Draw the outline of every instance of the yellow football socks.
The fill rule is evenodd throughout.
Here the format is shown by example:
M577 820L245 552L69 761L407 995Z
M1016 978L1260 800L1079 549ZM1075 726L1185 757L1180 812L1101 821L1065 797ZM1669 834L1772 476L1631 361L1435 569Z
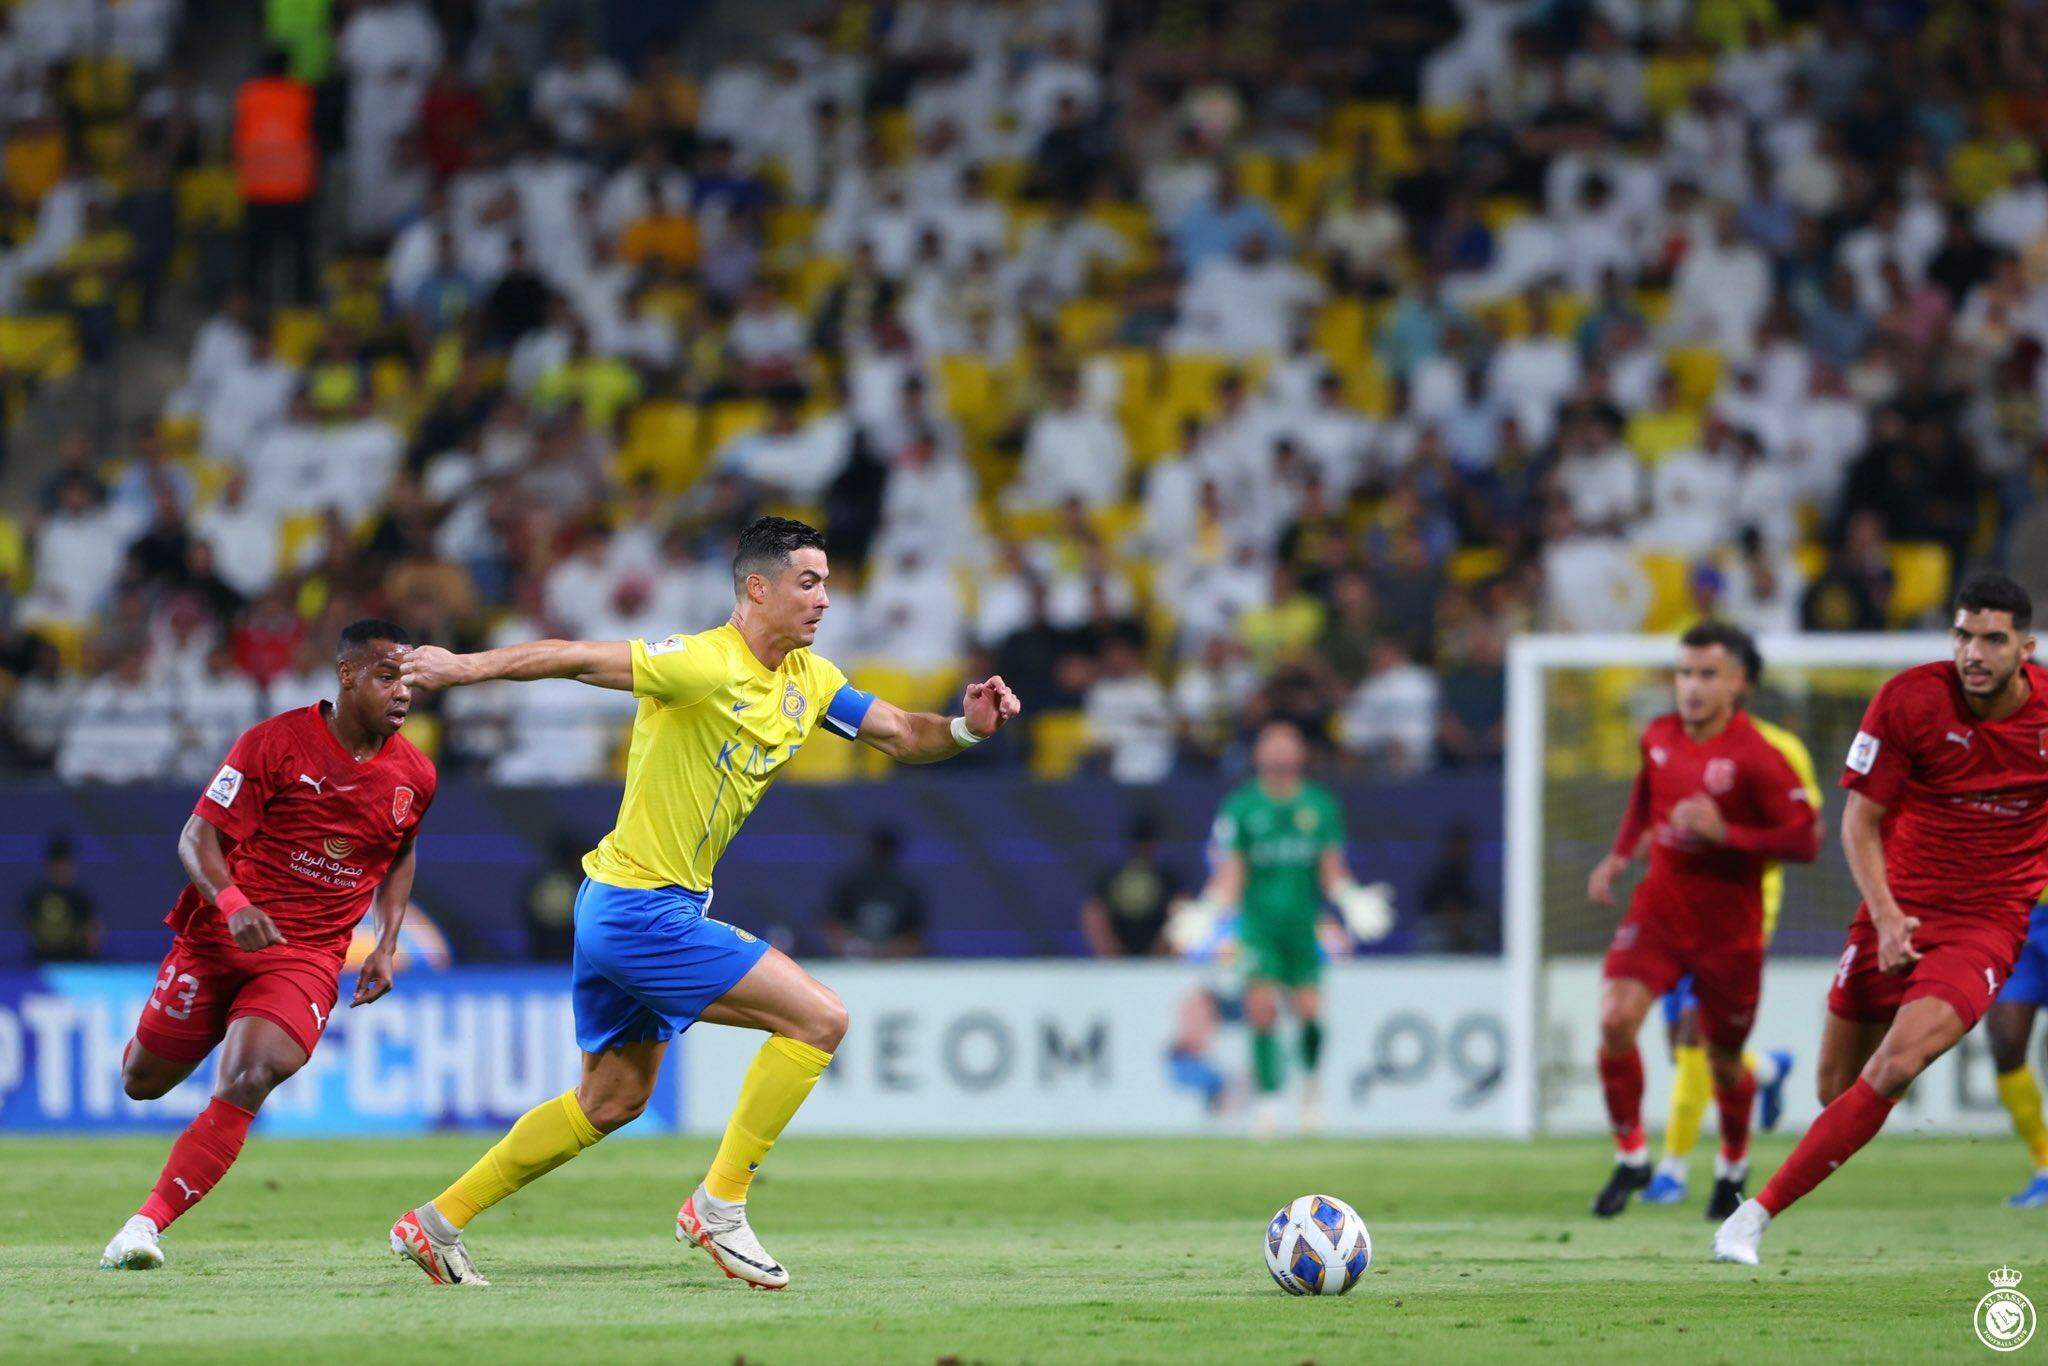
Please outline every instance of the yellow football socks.
M1706 1111L1712 1096L1712 1077L1704 1046L1680 1045L1674 1049L1674 1075L1671 1092L1670 1110L1664 1137L1665 1156L1671 1159L1685 1159L1696 1146Z
M745 1201L755 1171L821 1076L832 1055L818 1048L781 1035L772 1035L763 1045L750 1066L720 1146L703 1184L711 1196L722 1201Z
M2023 1064L2011 1071L1999 1074L1997 1080L1998 1096L2010 1115L2015 1132L2027 1146L2036 1170L2048 1169L2048 1123L2044 1123L2041 1091L2030 1066Z
M539 1105L521 1117L503 1139L486 1152L471 1169L432 1202L439 1213L460 1230L479 1213L579 1154L603 1137L585 1115L572 1090Z

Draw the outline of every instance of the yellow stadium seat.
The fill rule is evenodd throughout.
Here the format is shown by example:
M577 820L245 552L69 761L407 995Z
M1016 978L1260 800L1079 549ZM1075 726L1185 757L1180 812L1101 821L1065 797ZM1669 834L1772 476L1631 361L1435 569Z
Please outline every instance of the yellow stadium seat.
M160 419L157 429L158 435L168 452L175 457L189 457L197 454L202 431L202 419L195 414L166 415Z
M1360 360L1370 351L1366 328L1368 313L1364 300L1354 298L1339 298L1324 306L1316 318L1313 335L1315 344L1335 365L1342 367Z
M1241 192L1248 197L1272 203L1276 201L1279 188L1278 164L1276 158L1269 152L1251 151L1241 155L1235 164Z
M1240 365L1228 356L1190 353L1170 356L1165 360L1162 405L1178 413L1212 414L1217 407L1219 386L1224 377Z
M1718 390L1722 376L1723 360L1718 350L1710 346L1676 346L1667 351L1665 361L1675 383L1679 401L1687 407L1703 408Z
M1888 557L1893 576L1893 592L1887 613L1888 625L1903 627L1944 608L1951 593L1952 569L1948 549L1941 544L1928 542L1901 542L1888 545Z
M1135 255L1149 251L1154 226L1149 211L1143 204L1118 202L1099 205L1089 210L1091 218L1118 233Z
M809 238L815 227L818 216L818 210L805 206L784 206L769 210L765 224L770 248L777 250L801 244Z
M76 326L69 317L62 315L24 315L0 315L0 363L10 370L45 379L59 379L76 370L79 360Z
M1464 547L1452 553L1446 563L1447 576L1453 584L1464 586L1484 582L1499 575L1506 566L1505 550L1497 546Z
M983 166L983 183L991 197L1005 203L1011 203L1019 198L1030 172L1030 162L1019 158L1000 158L988 161Z
M193 478L196 500L202 505L210 504L216 500L237 471L236 467L223 462L192 457L183 462Z
M974 437L983 437L1000 426L1005 415L1005 406L997 376L989 361L984 356L960 354L939 357L937 361L939 397L944 409Z
M278 309L273 318L272 345L278 356L292 364L303 366L317 348L325 333L325 322L317 310L309 308Z
M88 627L82 623L46 620L37 623L31 633L43 638L56 648L63 668L71 672L83 667Z
M1035 778L1055 780L1070 777L1078 770L1090 749L1090 734L1085 715L1078 711L1053 711L1039 714L1030 729L1029 771Z
M1672 295L1668 289L1642 289L1637 291L1634 297L1635 305L1651 328L1661 328L1668 320L1672 310Z
M663 399L638 405L627 417L626 436L616 457L621 482L630 484L642 477L652 477L663 491L678 492L690 486L701 473L709 453L703 448L701 411L692 405Z
M1093 351L1108 341L1120 320L1121 310L1116 301L1090 298L1076 298L1063 305L1058 316L1058 335L1061 346L1071 352Z
M735 438L755 431L766 425L769 415L769 406L764 400L734 399L713 404L709 409L705 443L708 456L715 458Z
M883 111L875 115L871 125L886 164L898 165L912 149L913 133L909 112L905 109L898 108Z
M885 662L869 661L861 664L852 671L852 680L861 688L906 709L924 711L944 711L959 680L958 670L918 671L896 667Z
M1803 580L1809 583L1826 571L1828 555L1826 546L1816 541L1809 541L1798 545L1794 551L1794 561Z
M1534 211L1529 201L1518 196L1508 195L1495 195L1484 199L1480 205L1480 217L1490 231L1497 234Z
M298 513L282 516L279 521L279 568L281 573L290 574L297 564L306 547L315 541L323 531L324 519L321 513Z
M1345 402L1377 421L1392 417L1394 393L1392 380L1376 356L1368 354L1352 365L1341 370Z
M1694 609L1688 589L1689 563L1683 556L1658 552L1643 552L1637 557L1650 593L1641 629L1650 633L1676 630L1693 615Z
M1467 110L1463 105L1452 105L1427 106L1418 111L1418 121L1430 138L1440 140L1450 138L1462 130L1467 121Z
M1006 249L1013 254L1019 251L1027 238L1035 231L1044 227L1051 219L1050 209L1042 205L1021 202L1010 205L1006 217Z
M830 255L806 256L793 272L791 283L794 304L807 314L815 313L826 295L846 274L846 263L843 258Z

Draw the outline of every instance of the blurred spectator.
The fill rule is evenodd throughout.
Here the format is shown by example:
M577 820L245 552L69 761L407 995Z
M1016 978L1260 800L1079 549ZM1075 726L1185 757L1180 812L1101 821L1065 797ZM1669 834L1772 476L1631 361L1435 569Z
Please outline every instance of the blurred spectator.
M31 960L39 965L97 960L101 947L100 925L90 896L77 886L74 844L69 834L57 833L45 840L41 878L24 893L19 907L22 923L29 936Z
M540 961L561 962L570 960L574 939L574 906L582 881L582 843L564 830L552 836L540 866L526 883L520 899L528 956Z
M1099 677L1087 688L1083 704L1091 750L1106 758L1109 776L1120 783L1141 784L1156 782L1165 777L1173 763L1173 720L1165 692L1147 669L1139 644L1129 632L1114 632L1105 645Z
M1082 926L1092 953L1099 957L1148 957L1168 952L1164 931L1172 904L1183 892L1179 877L1160 857L1158 819L1148 813L1134 818L1127 832L1127 846L1117 862L1102 869L1082 910Z
M831 888L823 930L831 954L838 957L892 959L922 956L926 951L924 940L927 918L924 894L905 874L901 865L901 835L891 826L877 826L868 835L864 856L837 879Z
M1373 645L1369 672L1345 705L1341 721L1344 748L1395 775L1406 776L1419 772L1432 762L1438 729L1439 681L1429 670L1415 663L1398 641L1387 639Z
M1498 945L1498 923L1478 891L1478 874L1474 864L1473 832L1469 824L1459 819L1446 828L1444 840L1424 878L1420 893L1421 916L1416 926L1417 948L1422 952L1446 954L1476 954L1496 952Z

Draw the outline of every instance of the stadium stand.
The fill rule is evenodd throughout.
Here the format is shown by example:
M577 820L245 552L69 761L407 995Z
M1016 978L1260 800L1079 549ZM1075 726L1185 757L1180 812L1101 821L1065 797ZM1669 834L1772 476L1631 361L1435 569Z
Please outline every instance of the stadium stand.
M148 339L190 338L183 376L141 428L12 449L0 545L9 762L78 780L188 776L257 713L319 696L333 624L374 609L445 643L701 630L725 615L732 530L761 509L819 520L835 544L834 604L818 648L903 701L938 704L964 675L999 667L1029 701L1030 742L987 755L1053 777L1091 764L1132 783L1215 762L1258 717L1296 715L1349 764L1394 773L1498 761L1504 642L1515 629L1670 630L1712 612L1760 629L1881 629L1927 621L1963 565L2000 560L2048 590L2043 341L2048 338L2048 14L2028 7L1795 0L1437 0L1208 6L1164 0L792 4L778 37L713 54L631 7L370 1L269 6L271 61L202 70L194 15L175 0L16 0L0 30L0 393L9 420ZM617 764L617 706L569 686L450 698L418 731L443 763L515 783L601 779ZM818 781L872 772L838 753L793 770Z

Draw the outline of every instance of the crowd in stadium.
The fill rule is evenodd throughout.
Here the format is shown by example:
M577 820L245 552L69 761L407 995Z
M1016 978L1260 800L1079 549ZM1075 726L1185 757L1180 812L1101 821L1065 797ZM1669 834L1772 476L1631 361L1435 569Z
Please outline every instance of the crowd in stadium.
M198 79L176 0L19 0L0 36L5 203L0 306L67 322L89 367L155 326L166 289L206 298L183 383L141 429L75 438L41 467L1 533L12 757L72 779L203 778L242 725L327 692L334 625L373 609L440 643L668 634L724 619L733 530L762 509L818 520L833 541L833 602L817 646L865 685L926 705L994 669L1026 699L1029 740L975 758L1142 783L1225 757L1262 718L1291 716L1344 761L1385 773L1498 760L1505 642L1517 630L1665 630L1712 612L1762 631L1880 629L1924 622L1964 564L1995 560L2048 589L2048 11L1923 0L1417 0L1208 6L1172 0L932 0L824 5L804 28L692 70L632 6L372 0L270 7L272 59L235 89ZM511 782L588 781L613 771L626 699L567 684L461 694L409 727L447 763Z

